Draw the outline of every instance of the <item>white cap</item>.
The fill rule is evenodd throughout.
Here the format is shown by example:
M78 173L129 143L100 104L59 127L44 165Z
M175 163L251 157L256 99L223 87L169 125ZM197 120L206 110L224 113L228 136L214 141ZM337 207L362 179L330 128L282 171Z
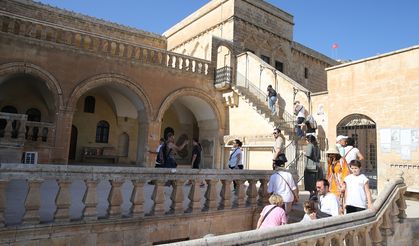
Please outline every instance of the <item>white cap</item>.
M336 142L338 142L343 139L347 139L349 137L347 136L339 135L338 137L337 135Z

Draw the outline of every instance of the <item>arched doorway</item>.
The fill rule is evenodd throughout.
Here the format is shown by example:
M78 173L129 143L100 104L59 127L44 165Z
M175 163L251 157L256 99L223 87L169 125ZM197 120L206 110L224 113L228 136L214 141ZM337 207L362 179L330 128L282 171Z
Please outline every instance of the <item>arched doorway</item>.
M365 159L364 162L364 166L366 167L366 171L370 178L375 178L377 171L377 142L376 123L372 119L365 115L359 114L351 114L342 119L338 124L336 130L338 135L344 135L353 138L355 142L355 147L357 147L363 155ZM374 188L373 182L371 182L372 187Z
M182 95L184 96L179 96L171 103L167 102L169 107L163 113L161 128L161 137L163 137L163 132L166 127L172 127L175 131L175 142L180 145L183 139L187 138L189 142L185 149L179 152L176 158L178 166L190 167L192 144L192 139L197 137L203 149L202 151L201 168L216 168L216 161L218 141L219 121L218 117L213 108L206 100L197 95Z

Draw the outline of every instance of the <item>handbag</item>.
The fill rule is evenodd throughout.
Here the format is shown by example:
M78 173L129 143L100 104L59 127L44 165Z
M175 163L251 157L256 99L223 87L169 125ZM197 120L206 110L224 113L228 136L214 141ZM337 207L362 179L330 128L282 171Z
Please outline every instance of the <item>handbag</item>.
M275 161L275 164L283 164L287 162L288 161L284 153L280 154L279 155Z

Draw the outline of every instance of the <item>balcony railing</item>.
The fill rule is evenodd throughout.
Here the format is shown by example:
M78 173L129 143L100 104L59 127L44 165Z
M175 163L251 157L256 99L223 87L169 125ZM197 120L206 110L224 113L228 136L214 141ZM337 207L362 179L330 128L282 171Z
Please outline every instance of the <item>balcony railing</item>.
M216 69L215 76L215 84L231 84L232 82L232 67L226 66L225 67L221 67L223 68Z

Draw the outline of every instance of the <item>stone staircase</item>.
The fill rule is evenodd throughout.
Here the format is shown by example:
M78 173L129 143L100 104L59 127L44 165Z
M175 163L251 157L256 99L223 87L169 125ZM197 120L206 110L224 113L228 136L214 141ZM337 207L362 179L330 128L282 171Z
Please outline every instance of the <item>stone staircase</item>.
M271 114L271 110L269 109L268 104L265 100L267 96L257 88L248 88L241 86L236 85L232 85L231 88L236 93L242 98L259 114L263 117L274 127L279 127L284 135L294 136L294 117L290 114L276 105L278 114L273 115Z

